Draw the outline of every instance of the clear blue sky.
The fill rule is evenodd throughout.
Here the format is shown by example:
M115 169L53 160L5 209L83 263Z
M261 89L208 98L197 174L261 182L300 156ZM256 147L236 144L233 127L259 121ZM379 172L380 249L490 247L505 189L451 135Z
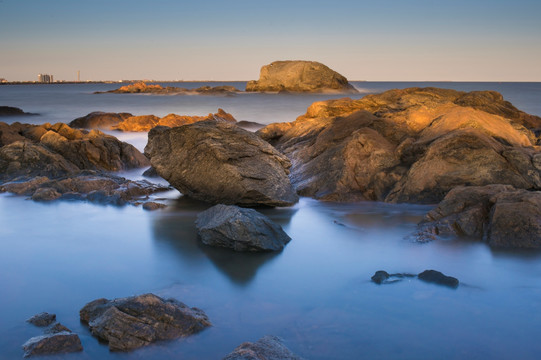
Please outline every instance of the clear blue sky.
M223 0L219 1L123 0L0 0L0 76L12 80L36 80L38 73L52 73L56 79L75 80L77 70L81 71L81 80L154 79L168 80L183 79L246 80L258 78L260 66L275 60L298 59L320 61L352 80L541 81L541 0L405 0L341 1Z

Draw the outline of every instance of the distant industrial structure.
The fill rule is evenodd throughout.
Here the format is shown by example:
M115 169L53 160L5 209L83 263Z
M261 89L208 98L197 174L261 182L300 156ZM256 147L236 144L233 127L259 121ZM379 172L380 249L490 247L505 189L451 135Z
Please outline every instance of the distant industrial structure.
M53 75L45 74L39 74L38 77L38 82L41 83L52 83L54 82L53 77Z
M78 70L77 73L77 82L80 82L80 70Z
M0 83L7 83L8 81L4 78L0 78Z

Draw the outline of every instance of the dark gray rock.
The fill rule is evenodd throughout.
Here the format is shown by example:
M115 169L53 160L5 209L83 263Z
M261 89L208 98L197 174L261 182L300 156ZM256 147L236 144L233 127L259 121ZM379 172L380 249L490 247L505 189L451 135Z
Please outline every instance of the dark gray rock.
M253 133L240 128L232 123L208 120L174 128L156 127L149 132L145 155L149 158L157 173L183 194L196 199L212 203L236 204L246 206L291 206L299 200L291 184L288 175L291 164L286 157Z
M419 279L426 282L433 283L453 288L457 288L459 286L459 282L456 278L444 275L444 274L438 271L432 270L426 270L421 273L418 276Z
M219 204L208 209L197 216L196 225L200 239L205 245L230 248L236 251L280 251L291 239L283 230L279 225L273 222L267 217L260 213L252 209L241 208L236 206Z
M153 202L145 202L142 206L143 209L148 211L152 211L168 207L164 204Z
M416 275L404 273L400 273L390 274L385 271L381 270L378 270L371 278L371 280L375 283L379 285L384 284L388 284L398 282L403 280L406 278L412 278L416 277Z
M93 335L108 343L110 351L130 351L160 340L169 340L194 334L211 325L206 315L201 309L191 308L176 300L172 299L165 300L153 294L145 294L137 296L112 300L99 299L86 304L80 311L80 318L82 322L87 323Z
M115 113L97 112L93 112L81 117L76 119L70 122L68 126L75 128L100 129L111 130L113 126L117 125L126 119L133 116L132 114L128 113Z
M17 116L32 115L36 115L38 114L28 113L24 112L22 109L16 107L4 106L0 106L0 116Z
M159 177L158 173L157 173L155 168L151 166L146 170L143 172L142 176L148 177L150 178L154 178Z
M301 360L303 359L293 353L282 343L281 339L275 336L270 336L268 335L263 337L254 343L246 342L238 346L234 351L222 359L224 360Z
M386 271L380 270L378 271L376 271L376 272L371 278L372 281L377 284L381 284L387 280L390 276Z
M81 342L77 334L65 331L34 337L30 339L23 345L24 357L28 357L40 355L51 355L56 354L78 352L83 350Z
M56 314L50 314L46 312L42 312L42 313L37 314L28 319L27 322L28 322L36 326L41 327L49 326L50 325L56 321Z

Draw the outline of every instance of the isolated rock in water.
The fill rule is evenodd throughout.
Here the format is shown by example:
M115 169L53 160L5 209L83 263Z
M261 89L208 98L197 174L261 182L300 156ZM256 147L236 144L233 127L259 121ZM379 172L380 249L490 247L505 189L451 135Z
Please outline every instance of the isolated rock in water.
M56 314L50 314L46 312L42 312L42 313L37 314L28 319L27 322L28 322L36 326L43 327L48 326L56 321Z
M276 251L281 250L291 239L283 230L280 226L272 221L267 217L253 209L241 208L237 206L219 204L212 207L197 216L196 225L200 239L205 245L230 248L236 251Z
M49 355L67 353L78 352L84 350L78 335L67 331L57 333L34 337L30 339L23 345L24 357L43 355Z
M489 185L480 187L478 186L458 187L450 191L441 203L427 214L424 219L418 226L419 230L416 236L418 240L424 242L436 239L441 236L460 236L482 240L492 247L511 248L541 248L541 192L516 189L508 185Z
M380 271L376 271L376 272L371 278L372 281L377 284L381 284L387 280L390 276L390 274L385 271L381 270Z
M190 308L184 304L174 299L165 300L153 294L145 294L137 296L112 300L100 299L90 302L80 310L80 320L88 324L93 335L107 342L111 351L129 351L160 340L169 340L194 334L211 325L206 315L202 310L195 308Z
M295 92L333 92L354 93L358 92L353 86L349 84L347 79L343 76L320 63L312 61L276 61L261 68L259 81L248 81L246 88L246 92L278 92L282 91Z
M149 211L153 211L167 207L165 204L158 203L154 202L145 202L142 206L143 209Z
M97 112L93 112L83 117L78 118L70 122L69 126L73 128L99 129L110 130L112 129L112 127L120 123L126 119L133 116L132 114L128 113L115 113Z
M247 206L265 205L272 206L289 206L297 202L298 198L288 177L291 164L287 158L253 133L240 128L231 123L211 121L204 121L174 128L156 127L149 132L145 155L150 159L158 174L183 194L196 199L212 203L237 204Z
M321 200L342 201L370 200L391 202L434 203L441 201L447 192L457 186L470 185L508 184L522 189L541 189L541 159L541 152L535 145L538 140L533 132L521 125L541 120L537 117L520 112L495 92L474 92L468 93L452 90L432 88L411 88L402 90L392 90L355 100L347 98L317 102L311 105L295 122L270 124L256 133L292 160L291 180L300 195L313 197Z
M303 360L301 358L290 351L282 342L280 338L268 335L263 337L254 343L246 342L237 347L233 352L226 356L223 360Z
M213 114L209 114L206 116L183 116L174 114L170 114L162 118L151 115L129 117L114 127L115 130L138 132L147 132L151 129L157 126L177 127L201 121L209 120L231 122L235 123L236 121L232 115L219 108L217 113Z
M28 113L24 112L22 109L16 107L4 106L0 106L0 116L17 116L32 115L36 115L38 114Z
M456 278L444 275L444 274L438 271L432 270L426 270L418 275L418 278L423 281L436 284L454 288L458 287L459 282Z
M241 91L232 86L224 85L214 87L208 86L203 86L195 89L191 89L176 87L164 87L158 84L147 84L144 82L138 82L136 83L123 86L118 89L102 92L95 92L95 94L111 93L124 94L143 93L161 95L231 95Z
M400 273L390 274L385 271L381 270L378 270L371 278L372 282L373 282L379 285L384 284L388 284L397 282L401 281L406 278L411 278L416 277L416 275L404 273Z

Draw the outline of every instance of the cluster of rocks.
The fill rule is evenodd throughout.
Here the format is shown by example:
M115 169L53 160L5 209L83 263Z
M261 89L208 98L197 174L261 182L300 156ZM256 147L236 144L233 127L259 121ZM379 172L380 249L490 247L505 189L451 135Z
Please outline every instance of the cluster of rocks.
M56 322L56 315L44 312L33 316L26 321L38 327L47 327L43 335L33 337L23 344L24 357L59 354L64 353L81 352L83 349L79 336L60 323Z
M371 277L371 281L379 285L384 284L389 284L398 282L408 278L417 278L425 282L432 283L452 288L456 288L459 286L459 282L456 278L449 276L445 275L439 271L433 270L426 270L418 274L419 275L404 273L398 273L390 274L383 270L379 270Z
M87 131L74 129L63 123L35 125L16 123L12 124L0 123L0 190L28 196L35 200L53 200L57 199L84 200L121 205L128 202L142 202L152 193L169 190L169 187L155 185L145 181L133 181L110 174L109 172L149 166L148 159L133 146L97 130Z
M120 94L147 93L145 94L174 95L232 95L241 91L240 90L231 85L224 85L212 87L210 86L203 86L198 88L192 89L177 87L166 87L156 84L147 84L144 82L139 82L123 86L118 89L102 92L95 92L95 94L111 93Z
M0 116L21 116L36 115L38 114L24 112L22 109L16 107L6 106L0 106Z

